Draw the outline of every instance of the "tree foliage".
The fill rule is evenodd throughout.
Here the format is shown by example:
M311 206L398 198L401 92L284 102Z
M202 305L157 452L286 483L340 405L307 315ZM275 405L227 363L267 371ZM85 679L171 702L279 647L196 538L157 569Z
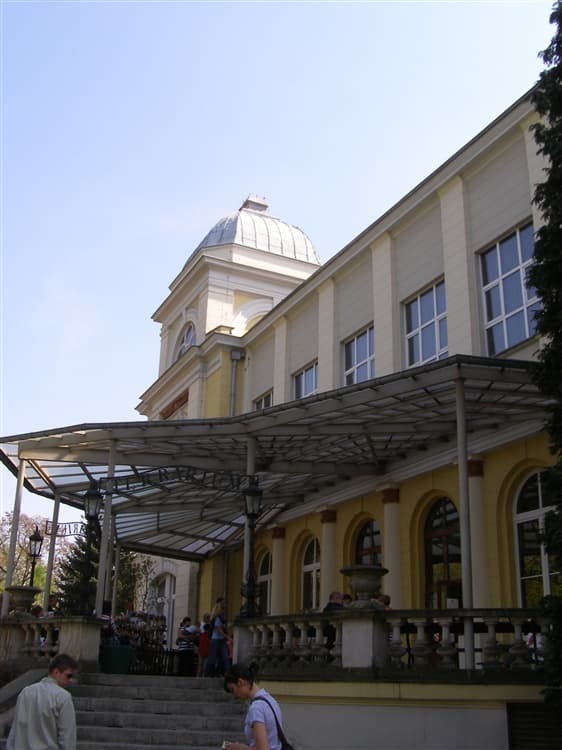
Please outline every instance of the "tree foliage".
M29 554L29 536L34 532L36 525L44 539L40 557L37 562L36 566L34 584L40 588L44 586L46 574L46 565L52 540L50 536L45 533L46 519L39 516L28 516L22 513L19 518L14 568L12 578L12 585L28 585L30 581L31 561ZM7 567L11 535L13 513L6 513L0 520L0 590L4 589L6 583ZM54 570L56 574L57 563L66 552L69 545L68 540L60 537L55 537Z
M546 531L546 544L553 570L562 570L562 448L562 3L558 0L553 7L549 21L556 26L556 31L547 49L540 53L545 65L533 94L533 103L542 120L533 127L539 153L546 157L545 180L536 187L534 201L541 211L543 221L536 234L535 259L529 275L529 282L535 286L542 303L542 310L536 315L538 333L543 337L534 376L541 392L552 399L548 428L551 440L551 450L558 460L547 479L555 497L559 498L555 510L547 516ZM562 596L549 596L544 600L543 609L552 621L550 657L546 660L548 685L545 693L547 700L562 708Z
M89 522L83 526L84 534L76 536L67 554L60 562L56 577L56 584L59 595L59 608L62 614L71 615L90 615L94 612L95 606L101 532L98 520Z

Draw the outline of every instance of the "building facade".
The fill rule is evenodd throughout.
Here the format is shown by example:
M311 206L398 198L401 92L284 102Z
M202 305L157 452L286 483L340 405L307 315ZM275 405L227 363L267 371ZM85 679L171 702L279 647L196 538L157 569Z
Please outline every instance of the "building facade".
M344 386L397 373L458 354L498 358L533 359L540 343L534 333L534 312L540 303L525 278L533 254L533 237L540 220L532 201L534 185L542 179L543 164L529 127L536 118L526 95L323 266L305 233L269 215L264 201L251 196L238 212L218 222L188 260L153 318L161 325L160 377L143 395L137 410L150 419L221 417L255 411ZM325 491L314 503L292 511L258 534L256 563L263 611L272 615L323 607L331 590L347 588L339 569L355 562L378 562L388 569L383 586L394 607L462 607L461 563L457 467L449 459L425 469L366 481L360 492ZM541 481L541 472L550 462L546 435L539 430L521 439L515 424L511 434L469 460L474 607L534 606L545 593L560 592L560 572L552 570L539 538L544 516L552 502ZM198 609L207 609L216 596L226 593L232 615L238 612L245 563L241 547L234 546L202 563Z

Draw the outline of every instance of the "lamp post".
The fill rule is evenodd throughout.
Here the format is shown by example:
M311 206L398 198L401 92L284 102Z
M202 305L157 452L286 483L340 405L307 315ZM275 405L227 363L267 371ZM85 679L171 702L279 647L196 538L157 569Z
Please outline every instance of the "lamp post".
M240 617L256 617L259 613L256 601L256 592L255 545L255 533L256 521L262 509L262 505L263 491L259 488L257 476L250 477L248 486L244 491L245 512L247 524L248 564L245 583L241 586L241 593L245 600L240 612Z
M92 554L93 538L93 524L98 522L100 512L103 500L103 494L100 489L99 484L96 480L91 479L90 486L84 495L84 512L86 520L85 541L86 544L83 571L81 582L81 592L80 613L84 615L92 615L94 608L95 596L95 592L91 591L91 580L93 576Z
M34 587L34 578L37 559L40 557L43 539L39 531L37 524L33 533L29 537L29 554L31 558L30 587Z

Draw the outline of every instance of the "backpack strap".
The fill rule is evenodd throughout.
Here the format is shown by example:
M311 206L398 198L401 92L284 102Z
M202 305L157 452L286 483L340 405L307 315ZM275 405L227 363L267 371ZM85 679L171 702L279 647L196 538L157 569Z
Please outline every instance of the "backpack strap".
M270 708L273 714L275 720L278 736L281 742L282 746L288 745L289 744L285 736L282 728L277 717L277 715L271 703L264 697L258 696L251 701L251 703L258 701L262 701L266 703Z

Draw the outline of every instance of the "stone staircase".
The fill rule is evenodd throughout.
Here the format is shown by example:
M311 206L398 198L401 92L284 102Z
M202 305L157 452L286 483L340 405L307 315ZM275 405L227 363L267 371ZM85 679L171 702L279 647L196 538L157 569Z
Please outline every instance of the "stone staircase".
M78 750L220 750L223 740L244 741L243 732L245 706L231 697L224 691L221 680L210 678L196 678L169 676L153 676L81 673L77 682L71 689L77 717L78 737Z

